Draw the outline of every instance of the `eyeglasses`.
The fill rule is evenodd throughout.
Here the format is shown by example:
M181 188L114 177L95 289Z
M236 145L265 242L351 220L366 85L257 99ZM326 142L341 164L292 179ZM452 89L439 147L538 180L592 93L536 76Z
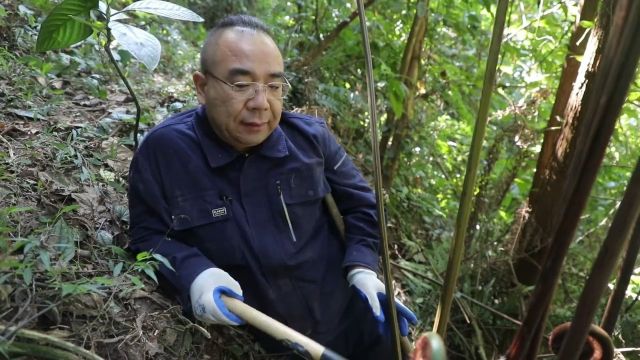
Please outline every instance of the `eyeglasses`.
M280 100L286 97L291 88L289 81L283 77L284 82L270 82L266 84L254 82L240 82L230 83L220 78L209 71L205 71L205 74L210 76L230 87L233 93L239 97L245 99L250 99L254 98L259 90L264 91L267 97Z

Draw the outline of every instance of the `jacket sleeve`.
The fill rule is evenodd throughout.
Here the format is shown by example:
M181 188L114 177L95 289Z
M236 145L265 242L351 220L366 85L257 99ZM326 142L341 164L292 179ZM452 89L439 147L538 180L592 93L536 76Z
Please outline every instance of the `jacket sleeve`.
M172 219L169 204L166 195L169 191L163 181L174 169L170 169L171 165L161 160L163 151L162 143L157 139L146 139L134 156L129 170L129 183L130 239L129 248L132 252L137 253L144 251L160 254L168 259L174 271L161 264L159 270L161 274L177 292L181 302L186 310L190 309L189 292L190 286L194 279L203 271L208 268L214 267L214 264L197 249L171 238L172 228Z
M332 194L343 217L345 226L346 250L343 267L361 265L378 272L379 244L379 232L375 197L371 188L342 146L338 144L336 139L322 120L322 128L321 142L325 156L325 176L331 188Z

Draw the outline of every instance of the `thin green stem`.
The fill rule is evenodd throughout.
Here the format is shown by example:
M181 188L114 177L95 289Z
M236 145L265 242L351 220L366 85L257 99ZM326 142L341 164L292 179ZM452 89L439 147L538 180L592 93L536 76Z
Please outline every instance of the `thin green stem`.
M137 97L134 91L127 78L123 72L120 68L116 60L111 51L110 47L112 39L112 35L110 30L107 26L106 33L107 40L105 44L104 49L117 72L126 87L134 102L136 109L136 114L133 134L134 148L134 152L138 145L138 138L139 126L141 114L141 107Z

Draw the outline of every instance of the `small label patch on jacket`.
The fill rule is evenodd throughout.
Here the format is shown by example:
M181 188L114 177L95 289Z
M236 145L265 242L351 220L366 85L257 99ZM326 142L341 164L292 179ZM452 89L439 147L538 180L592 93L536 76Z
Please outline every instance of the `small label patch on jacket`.
M217 208L212 210L212 215L214 218L217 217L223 216L227 214L227 210L226 207L220 207L222 208Z

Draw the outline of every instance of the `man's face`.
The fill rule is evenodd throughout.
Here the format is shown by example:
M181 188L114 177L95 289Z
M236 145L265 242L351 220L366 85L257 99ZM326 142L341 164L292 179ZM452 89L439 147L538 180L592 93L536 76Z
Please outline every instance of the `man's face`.
M214 77L215 76L231 84L238 82L254 82L265 84L272 82L283 82L284 68L283 59L276 45L267 34L248 29L236 27L222 30L217 36L216 40L210 43L216 49L206 49L208 56L207 73L196 72L193 76L199 102L206 105L208 120L216 134L224 141L239 151L244 152L261 143L272 133L279 123L282 110L282 99L268 97L265 91L258 91L253 98L247 99L234 92L231 87Z

